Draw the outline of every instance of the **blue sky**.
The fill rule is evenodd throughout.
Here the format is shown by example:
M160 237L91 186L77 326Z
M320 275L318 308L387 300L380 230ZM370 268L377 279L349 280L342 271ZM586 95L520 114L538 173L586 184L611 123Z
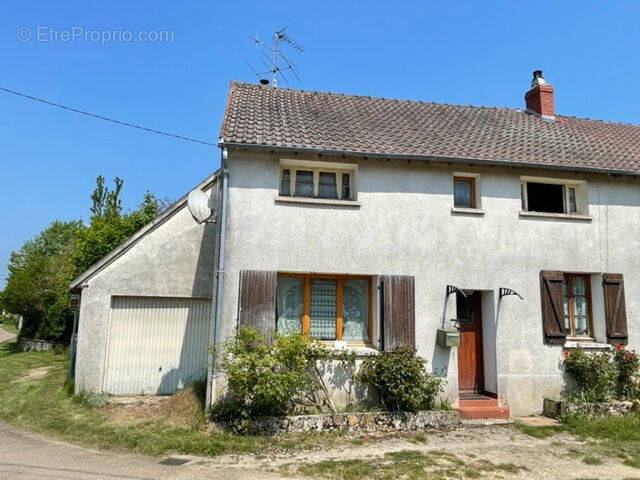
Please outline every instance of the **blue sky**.
M307 48L303 54L294 54L303 83L292 82L291 87L454 103L522 107L532 70L540 67L555 89L556 113L627 122L640 123L640 64L637 57L640 50L640 2L489 2L353 2L255 1L213 2L115 1L105 2L72 1L6 2L0 20L1 86L119 119L216 143L229 80L256 81L245 62L261 65L248 35L268 39L276 27L288 26L288 32ZM218 149L154 135L70 113L0 92L0 286L9 254L55 219L88 219L89 198L96 175L124 177L123 203L126 208L134 207L147 189L160 196L179 197L219 165ZM134 38L142 31L171 31L170 41L126 41L128 31ZM120 40L94 41L96 31L110 32ZM64 32L75 33L75 40L63 41Z

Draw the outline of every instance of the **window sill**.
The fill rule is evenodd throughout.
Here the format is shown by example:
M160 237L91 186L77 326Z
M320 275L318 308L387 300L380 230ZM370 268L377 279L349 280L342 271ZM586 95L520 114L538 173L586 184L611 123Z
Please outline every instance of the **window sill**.
M303 204L326 205L343 206L347 207L358 208L361 206L360 202L350 200L328 199L315 198L301 197L297 197L277 196L275 200L276 203L290 203Z
M522 219L522 217L531 217L544 218L561 219L578 220L585 221L590 221L594 218L592 216L576 213L558 213L538 212L520 211L519 215Z
M569 339L564 343L564 348L571 349L599 350L603 350L612 348L612 345L605 343L597 342L592 340L582 339Z
M458 207L452 207L451 209L451 213L456 214L466 214L480 216L484 216L485 214L485 210L476 208Z
M373 356L378 355L379 351L371 346L366 344L351 344L347 342L341 341L326 341L324 342L333 354L336 355L343 351L352 352L358 357L362 357Z

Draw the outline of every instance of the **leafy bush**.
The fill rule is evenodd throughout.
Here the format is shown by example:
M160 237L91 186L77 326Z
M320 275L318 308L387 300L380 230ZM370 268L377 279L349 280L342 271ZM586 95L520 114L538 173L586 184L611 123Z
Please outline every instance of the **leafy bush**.
M436 405L436 396L442 389L441 380L430 374L426 368L426 361L417 355L414 348L402 344L389 351L382 351L378 355L367 358L364 362L358 375L359 380L374 390L385 408L392 411L408 411L412 412L433 409Z
M627 349L621 345L617 345L613 358L617 372L616 387L616 397L621 400L628 399L640 398L640 362L635 352Z
M640 361L634 351L628 350L623 345L617 345L613 355L610 351L594 354L589 354L580 349L563 352L564 358L563 362L566 372L571 376L573 383L566 391L567 396L571 401L586 402L600 402L609 401L615 398L619 400L626 400L640 398Z
M563 352L564 358L563 363L566 371L574 381L574 385L570 386L566 393L570 400L581 402L603 402L611 400L618 376L609 352L589 354L580 349Z
M277 416L289 414L299 405L323 407L322 403L314 402L316 392L320 389L325 393L325 401L332 407L331 399L318 368L318 362L329 358L329 350L323 345L307 338L300 333L276 335L272 345L267 345L262 334L250 327L240 327L233 337L225 343L219 360L220 370L226 374L228 385L228 396L212 406L211 414L213 419L228 423L234 430L241 431L245 428L248 419L263 416Z

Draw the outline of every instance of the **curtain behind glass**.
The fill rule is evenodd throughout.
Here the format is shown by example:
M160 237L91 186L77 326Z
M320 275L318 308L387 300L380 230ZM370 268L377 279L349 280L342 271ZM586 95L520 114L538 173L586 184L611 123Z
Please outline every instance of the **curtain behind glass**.
M470 181L466 180L454 180L454 206L459 207L471 207L472 203L471 198L471 185Z
M337 283L336 279L328 278L311 278L311 285L310 325L310 336L314 338L329 340L335 339L336 327L336 299Z
M313 171L298 170L296 171L295 190L295 195L303 197L313 197L314 194L313 189Z
M319 187L318 194L319 198L337 198L337 193L336 174L331 172L320 172L319 177Z
M574 310L575 328L577 335L585 335L588 333L587 318L588 318L587 305L585 281L583 277L573 277Z
M303 283L304 281L302 277L296 277L280 276L277 280L276 305L276 315L277 319L276 326L276 331L281 334L296 332L301 332L302 328L301 322L303 311Z
M343 325L343 340L358 341L368 341L368 300L369 294L368 290L369 284L368 280L358 279L343 279L343 303L342 307Z

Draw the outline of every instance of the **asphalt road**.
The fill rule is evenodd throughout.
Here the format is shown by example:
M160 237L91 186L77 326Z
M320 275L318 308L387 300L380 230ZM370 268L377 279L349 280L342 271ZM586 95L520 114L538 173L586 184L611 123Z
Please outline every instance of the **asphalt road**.
M279 475L236 465L216 465L214 459L187 457L190 462L179 466L169 466L158 463L167 457L160 458L138 455L130 455L89 449L72 445L42 436L17 430L0 423L0 480L41 480L45 479L60 480L152 480L160 479L175 480L215 479L220 480L275 480L281 478ZM15 337L0 326L0 343Z
M14 334L9 332L2 327L0 327L0 343L1 343L14 337L15 336Z
M66 480L135 480L170 479L180 480L201 479L233 480L276 479L280 476L256 470L217 465L205 459L193 458L187 464L180 466L167 466L159 464L162 458L97 451L71 445L41 436L15 430L0 423L0 479L23 480L61 479Z

